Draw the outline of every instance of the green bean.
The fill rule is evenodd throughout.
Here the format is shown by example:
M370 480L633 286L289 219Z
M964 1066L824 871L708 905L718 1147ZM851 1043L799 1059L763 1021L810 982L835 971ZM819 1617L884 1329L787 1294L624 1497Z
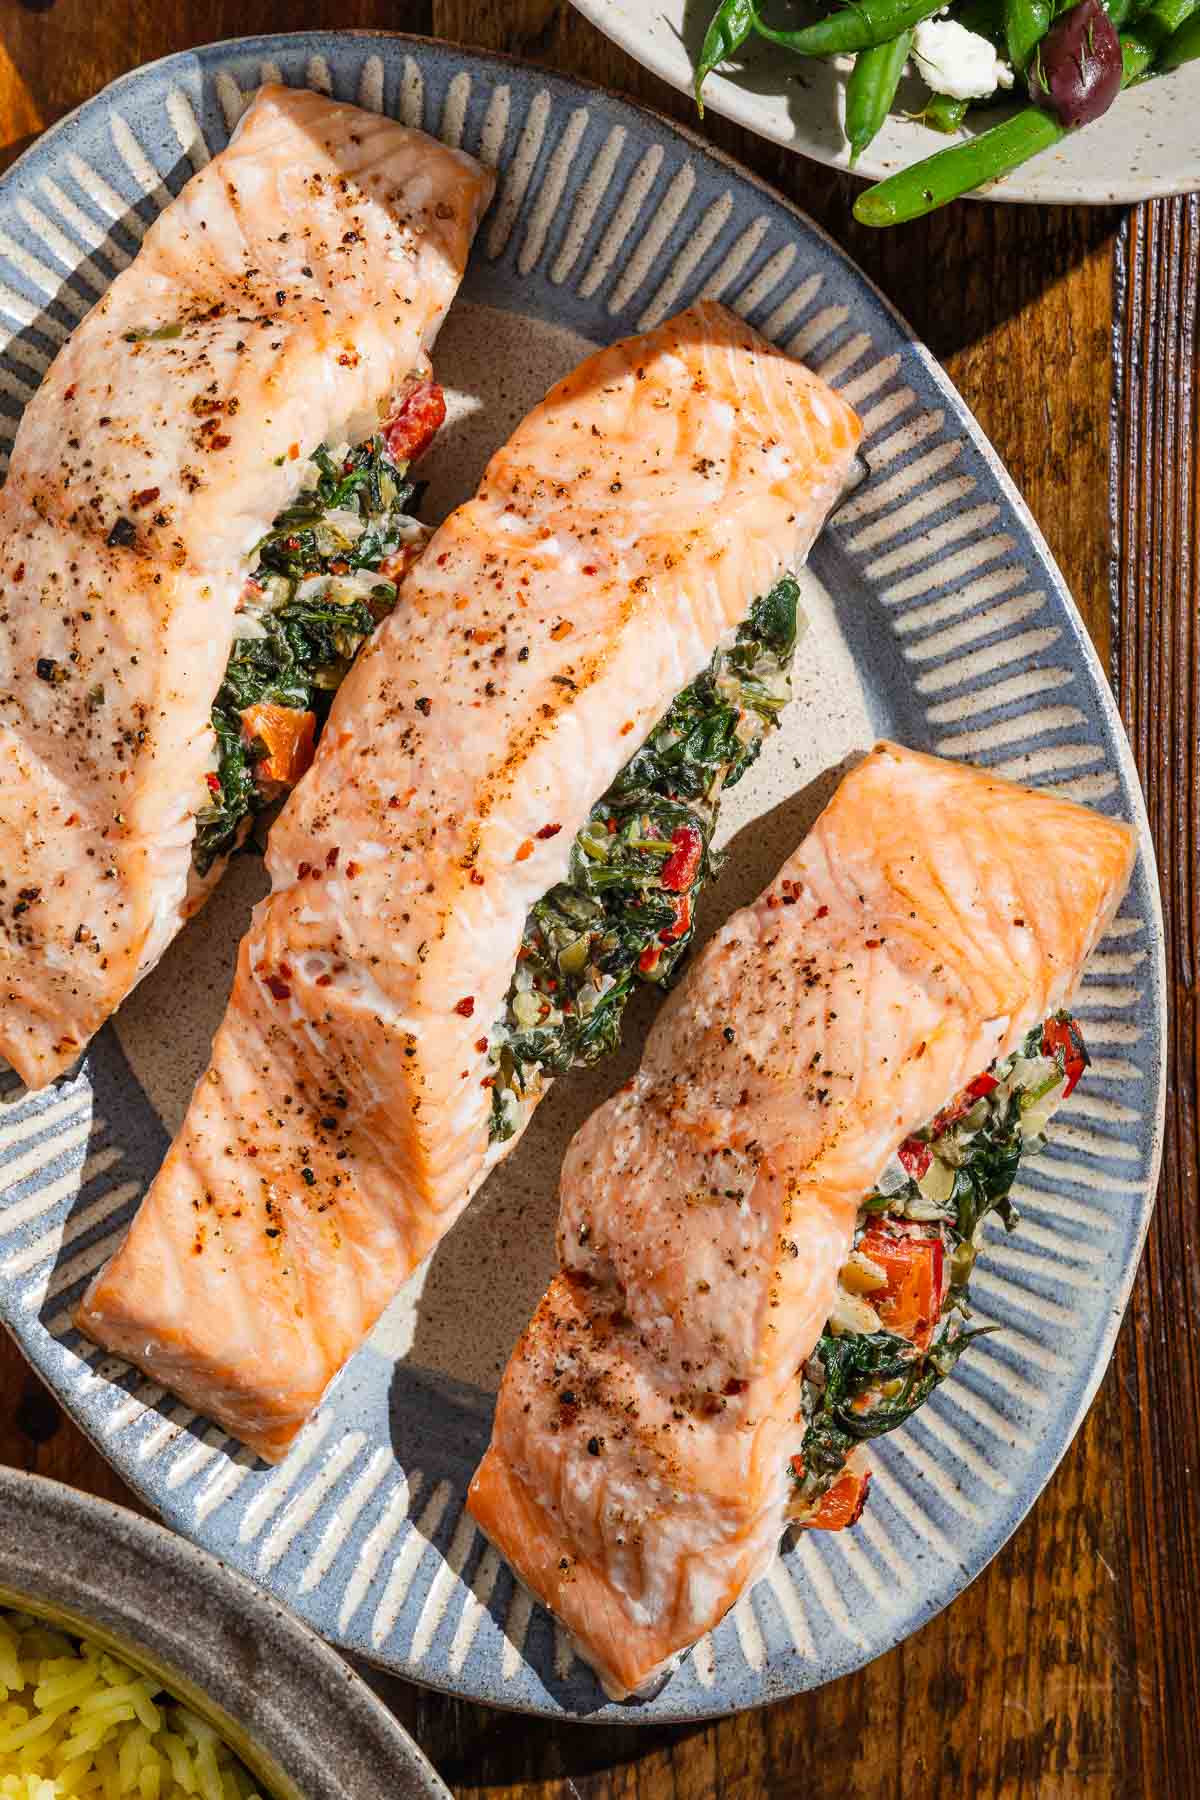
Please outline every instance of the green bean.
M1069 135L1052 114L1032 105L975 138L942 150L863 192L855 202L854 217L861 223L879 228L912 220L1006 173ZM1140 79L1181 26L1196 12L1200 0L1158 0L1134 26L1120 34L1124 66L1122 87Z
M1005 0L1004 15L1006 43L1009 59L1016 71L1023 76L1035 49L1050 27L1053 13L1052 0Z
M1192 16L1168 41L1158 60L1158 68L1164 71L1176 68L1187 62L1200 58L1200 17Z
M792 31L778 31L767 26L755 9L755 28L759 35L800 55L818 57L860 52L889 42L942 9L946 0L856 0L841 10L807 27Z
M969 106L969 101L934 92L920 115L920 121L930 128L945 134L954 134L961 128Z
M1121 34L1124 69L1122 86L1128 86L1145 75L1178 31L1196 12L1198 0L1158 0L1143 13Z
M845 111L845 133L851 148L850 163L851 167L880 130L890 110L911 45L912 31L905 31L891 41L860 52L855 59L847 84Z
M753 0L721 0L706 33L695 69L694 91L698 112L703 116L702 88L707 77L718 64L731 58L754 30L756 15Z
M1003 174L1060 141L1068 134L1051 114L1031 105L981 135L937 152L867 190L855 201L854 216L861 223L879 228L921 217L955 198Z

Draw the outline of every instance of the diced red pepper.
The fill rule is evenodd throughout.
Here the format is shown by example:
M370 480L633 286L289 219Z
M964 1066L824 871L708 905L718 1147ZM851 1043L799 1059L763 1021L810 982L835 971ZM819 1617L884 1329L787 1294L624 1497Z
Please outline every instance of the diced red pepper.
M932 1150L930 1144L916 1137L910 1137L901 1144L898 1153L899 1159L907 1174L914 1180L919 1181L927 1171L932 1159Z
M212 772L208 772L205 777L207 785L214 795L219 795L221 792L221 783L217 774Z
M670 892L683 892L691 886L699 867L703 851L703 841L699 832L694 826L682 825L673 832L671 842L673 847L662 868L661 879L663 887Z
M1088 1058L1079 1026L1073 1018L1056 1017L1048 1021L1043 1029L1042 1050L1043 1055L1060 1058L1066 1079L1064 1099L1072 1093L1088 1064Z
M871 1480L871 1471L845 1470L821 1498L814 1513L800 1522L802 1528L834 1531L844 1529L857 1523L866 1504ZM799 1456L792 1459L792 1471L800 1478L803 1474L803 1467Z
M689 895L683 892L675 901L676 912L674 922L660 932L659 936L662 943L672 943L682 937L690 927L691 920Z
M659 944L655 943L646 947L640 955L638 962L639 972L643 974L653 973L661 957L661 949Z
M402 397L396 411L383 428L383 432L388 453L394 461L410 463L417 460L427 448L446 418L446 404L442 387L431 381L421 381L413 384Z
M936 1115L930 1127L931 1137L936 1139L966 1115L977 1100L990 1094L998 1085L997 1079L987 1071L975 1078L944 1108Z
M859 1252L886 1272L886 1287L872 1291L868 1297L885 1328L909 1339L920 1349L927 1349L939 1319L945 1294L945 1259L941 1236L917 1237L894 1233L883 1223L873 1223L856 1246Z

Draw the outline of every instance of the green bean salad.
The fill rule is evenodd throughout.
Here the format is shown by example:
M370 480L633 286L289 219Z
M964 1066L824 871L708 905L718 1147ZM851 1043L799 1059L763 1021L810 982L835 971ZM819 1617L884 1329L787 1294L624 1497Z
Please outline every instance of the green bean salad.
M1121 89L1200 56L1200 0L1000 0L851 0L844 6L783 0L795 23L769 23L762 0L721 0L706 33L695 67L695 93L702 113L704 83L713 70L734 58L749 39L759 38L796 57L854 57L846 86L845 129L852 166L878 133L894 106L902 75L911 66L926 85L928 99L916 117L935 130L957 135L971 112L1011 98L1019 110L983 130L912 165L861 193L853 210L860 223L880 228L914 219L1007 173L1106 113Z

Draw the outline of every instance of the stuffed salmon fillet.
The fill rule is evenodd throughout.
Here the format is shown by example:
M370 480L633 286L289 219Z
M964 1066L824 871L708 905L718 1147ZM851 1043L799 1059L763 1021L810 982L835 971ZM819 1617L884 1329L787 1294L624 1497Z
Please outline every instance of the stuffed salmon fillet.
M491 461L477 494L441 527L402 583L397 613L371 638L340 691L314 763L272 830L267 858L273 885L242 944L233 995L184 1125L121 1248L84 1297L78 1323L273 1460L282 1455L329 1382L524 1127L550 1074L591 1049L567 1028L608 1023L624 981L655 972L682 941L704 863L707 795L739 772L776 697L780 658L796 629L791 575L851 478L861 427L835 393L720 306L703 302L651 332L599 352L553 389ZM559 1008L521 986L532 910L555 894L573 919L601 902L564 885L584 854L575 838L595 827L594 856L635 883L604 959L623 970L586 972L607 925L575 939L562 976L579 998ZM612 805L622 824L595 823L593 809L640 745L673 764L675 789L703 788L686 819L656 773ZM682 768L672 697L706 717L716 764ZM536 1016L522 1037L504 1022L531 1006Z
M384 460L393 474L408 411L430 409L428 352L457 288L493 178L469 157L386 119L305 91L261 89L227 148L194 176L146 233L140 253L66 342L20 422L0 509L0 1052L34 1089L61 1073L159 955L220 871L226 842L194 862L197 821L221 794L226 771L214 748L213 703L230 657L253 551L308 480L313 449L396 427ZM309 729L298 705L251 717L248 734L266 768L292 774ZM243 625L246 638L269 639L263 584L251 582L258 616ZM363 519L343 504L336 515L356 538Z
M768 1569L787 1521L832 1529L852 1522L866 1495L859 1445L916 1408L969 1342L959 1311L984 1211L1012 1212L1007 1196L1021 1151L1080 1074L1085 1056L1074 1023L1059 1014L1125 891L1135 855L1133 830L1052 795L1020 789L979 771L882 744L854 770L765 894L726 922L656 1019L638 1075L582 1126L562 1168L559 1246L562 1265L504 1375L491 1446L471 1486L469 1510L527 1587L560 1618L614 1697L648 1688Z

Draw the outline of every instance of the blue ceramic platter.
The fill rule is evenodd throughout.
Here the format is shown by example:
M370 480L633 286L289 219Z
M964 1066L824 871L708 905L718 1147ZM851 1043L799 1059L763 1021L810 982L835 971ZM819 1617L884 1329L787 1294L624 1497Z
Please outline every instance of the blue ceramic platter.
M833 766L880 735L969 759L1137 821L1144 849L1132 892L1088 971L1079 1005L1096 1063L1019 1186L1024 1223L1013 1239L990 1241L975 1281L979 1315L1003 1328L980 1342L914 1423L878 1446L871 1504L854 1532L805 1535L636 1718L660 1721L727 1712L833 1679L893 1645L956 1597L1019 1524L1072 1438L1105 1366L1132 1280L1154 1193L1161 1135L1164 978L1155 868L1135 771L1105 680L1045 542L943 372L864 277L808 219L688 136L605 93L504 61L403 37L312 34L247 40L176 56L121 80L33 146L0 185L0 437L6 441L56 347L136 249L147 223L226 136L264 77L310 85L403 117L494 162L501 182L437 359L452 394L451 423L433 460L429 517L466 493L515 418L589 346L650 325L701 294L718 295L837 385L864 415L872 478L839 513L813 557L796 700L728 822L738 844L710 908L709 926L764 885L830 790ZM272 1470L72 1329L70 1306L111 1248L158 1166L218 1019L246 907L261 889L261 864L242 857L216 898L58 1088L30 1098L0 1074L0 1316L69 1410L131 1484L172 1524L287 1600L330 1639L415 1679L509 1707L590 1717L615 1714L552 1622L529 1602L463 1511L468 1479L487 1440L498 1373L552 1263L555 1172L573 1126L638 1056L638 1036L590 1083L561 1082L523 1142L341 1378L283 1466Z

